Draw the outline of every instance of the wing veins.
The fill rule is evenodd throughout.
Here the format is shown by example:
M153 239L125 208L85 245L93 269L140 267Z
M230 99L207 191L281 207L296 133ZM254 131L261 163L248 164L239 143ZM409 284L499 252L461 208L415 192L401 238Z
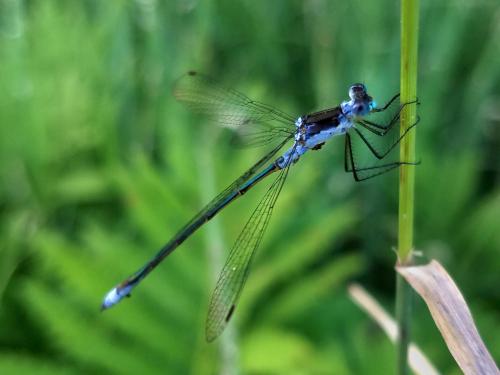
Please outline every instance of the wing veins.
M280 170L279 175L273 182L246 223L243 229L231 249L230 254L221 272L211 299L206 326L206 333L207 341L212 341L223 331L234 311L237 302L249 273L250 265L258 247L263 239L263 235L269 223L275 203L280 193L289 171L290 163L288 159L286 166Z

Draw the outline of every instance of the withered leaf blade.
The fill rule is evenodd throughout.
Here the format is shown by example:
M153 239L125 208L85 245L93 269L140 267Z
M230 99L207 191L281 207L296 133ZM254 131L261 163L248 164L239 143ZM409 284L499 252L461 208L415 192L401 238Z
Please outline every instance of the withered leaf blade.
M379 325L393 343L397 342L398 338L397 325L395 321L382 307L361 285L355 284L351 284L348 289L351 299L362 309L367 312L372 319ZM438 375L440 374L434 366L416 344L410 342L408 356L408 362L413 372L419 375Z
M471 313L461 293L453 280L439 262L434 260L423 266L397 267L396 269L425 301L438 328L456 362L465 374L489 374L494 375L500 373L492 357L483 342L474 323Z

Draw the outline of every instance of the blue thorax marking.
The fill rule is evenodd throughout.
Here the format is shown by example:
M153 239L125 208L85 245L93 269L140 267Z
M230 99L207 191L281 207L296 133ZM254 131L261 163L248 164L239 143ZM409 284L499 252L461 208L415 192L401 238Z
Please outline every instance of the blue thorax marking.
M309 150L321 145L334 136L345 134L350 128L354 126L354 119L363 117L368 114L376 108L376 102L366 93L366 87L362 84L355 84L350 87L349 94L350 100L342 102L340 106L329 110L299 117L295 122L297 128L293 146L284 153L283 156L277 159L276 163L280 169L285 167L290 163L296 163L302 155Z

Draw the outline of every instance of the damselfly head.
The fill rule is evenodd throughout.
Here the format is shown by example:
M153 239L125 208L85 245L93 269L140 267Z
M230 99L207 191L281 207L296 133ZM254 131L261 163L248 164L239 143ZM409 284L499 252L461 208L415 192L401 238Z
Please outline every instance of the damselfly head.
M366 87L364 84L360 83L355 83L350 87L349 92L349 96L353 101L363 100L367 95L368 97Z
M349 96L351 100L351 111L353 115L358 116L363 116L370 112L373 106L373 101L372 97L368 95L365 84L360 83L356 83L351 86L349 90Z

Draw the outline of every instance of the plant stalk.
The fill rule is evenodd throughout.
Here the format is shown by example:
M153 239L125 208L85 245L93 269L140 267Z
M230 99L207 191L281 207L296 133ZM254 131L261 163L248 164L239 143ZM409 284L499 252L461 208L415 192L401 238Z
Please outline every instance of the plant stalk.
M401 103L407 103L416 100L417 96L418 31L419 17L419 0L401 0L401 77L400 81ZM399 217L398 240L398 265L407 266L412 264L414 210L414 191L415 167L411 165L401 165L400 171ZM410 339L410 325L412 290L400 275L397 275L396 290L396 315L398 323L397 362L397 374L402 375L408 374L407 358ZM411 130L402 140L400 146L400 160L412 162L416 160L415 155L415 130ZM401 113L400 127L401 135L417 120L416 111L416 105L407 105Z

